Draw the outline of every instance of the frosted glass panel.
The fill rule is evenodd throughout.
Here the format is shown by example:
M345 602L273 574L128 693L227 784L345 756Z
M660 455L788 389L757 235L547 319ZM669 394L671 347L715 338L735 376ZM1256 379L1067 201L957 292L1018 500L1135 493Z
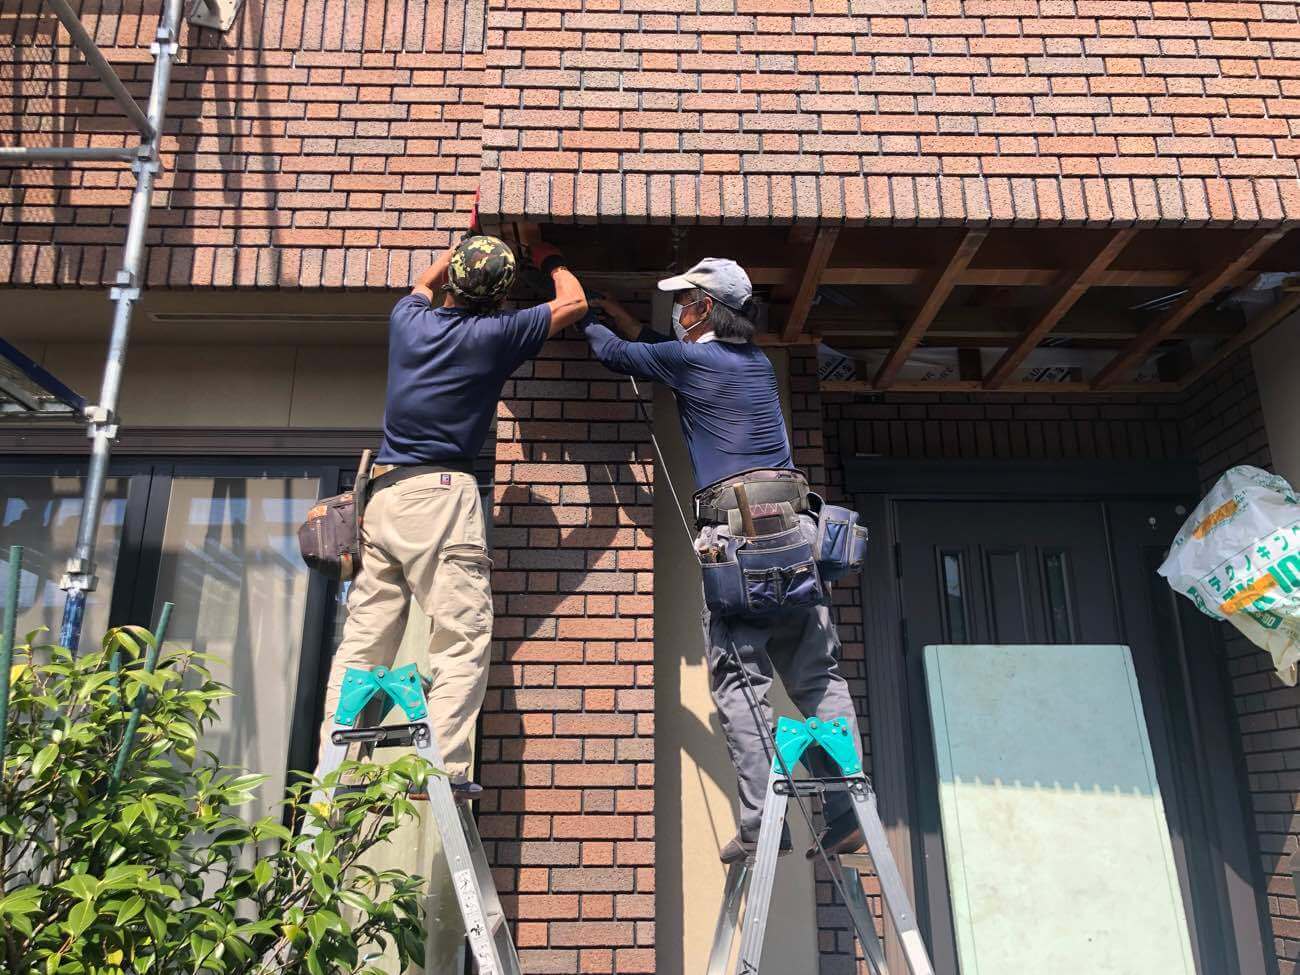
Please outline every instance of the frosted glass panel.
M235 697L222 702L220 720L205 733L203 745L229 763L270 776L250 814L260 816L273 810L282 797L298 678L309 576L299 554L295 532L320 493L318 479L307 477L240 477L174 477L164 533L155 615L165 600L175 604L167 641L169 647L189 647L222 658L213 668L214 676L234 689Z
M1122 646L925 646L924 657L938 770L942 831L961 975L1037 972L1068 975L1195 975L1182 897L1129 648Z
M57 640L65 597L58 585L74 547L82 505L83 478L40 475L13 475L0 478L0 565L7 571L8 547L15 544L24 546L17 632L20 638L43 625L50 630L42 639ZM80 650L97 647L107 626L120 538L125 515L129 478L107 478L105 486L105 501L97 534L96 571L99 585L87 600Z

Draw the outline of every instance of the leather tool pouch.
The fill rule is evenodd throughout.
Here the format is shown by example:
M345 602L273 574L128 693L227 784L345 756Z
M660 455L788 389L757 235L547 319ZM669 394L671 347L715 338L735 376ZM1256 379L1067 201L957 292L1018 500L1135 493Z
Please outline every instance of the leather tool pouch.
M371 464L371 450L365 450L362 456L353 490L321 500L308 512L307 518L298 531L298 539L303 560L308 567L332 579L342 581L350 580L359 572L361 565L361 529Z
M867 528L859 523L859 514L851 509L825 503L817 494L809 493L809 512L818 523L814 546L817 565L822 578L825 582L833 582L847 575L861 570L865 557L868 535Z

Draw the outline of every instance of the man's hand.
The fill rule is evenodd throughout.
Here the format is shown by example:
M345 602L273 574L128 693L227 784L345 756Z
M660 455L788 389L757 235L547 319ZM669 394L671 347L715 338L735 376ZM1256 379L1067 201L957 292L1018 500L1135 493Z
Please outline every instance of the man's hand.
M441 299L438 297L447 281L449 265L455 246L445 249L430 267L419 276L413 288L413 293L423 295L433 304L437 304Z
M555 298L548 303L551 315L550 335L555 336L566 327L583 319L588 314L588 303L583 289L579 281L563 264L563 257L557 247L539 240L528 247L529 259L540 269L548 269L555 288Z
M589 299L588 306L609 321L624 339L631 341L635 340L640 334L642 325L627 309L614 299L607 297Z
M528 258L540 270L549 258L563 258L561 252L553 245L543 241L539 241L527 246Z

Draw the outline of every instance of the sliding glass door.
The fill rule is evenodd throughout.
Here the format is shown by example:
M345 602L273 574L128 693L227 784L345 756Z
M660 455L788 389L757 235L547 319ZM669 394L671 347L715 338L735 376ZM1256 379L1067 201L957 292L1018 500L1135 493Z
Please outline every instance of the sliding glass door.
M98 587L89 600L81 650L94 646L111 624L154 624L165 601L174 604L166 645L173 648L190 647L218 658L210 664L216 678L232 687L235 695L222 703L219 720L206 731L203 746L227 762L268 776L252 815L271 813L281 798L289 771L311 768L323 670L334 641L325 638L332 628L337 589L305 568L298 553L296 530L317 498L337 493L348 466L342 463L238 461L214 463L145 461L119 463L109 477L97 551ZM56 638L64 601L59 581L76 535L81 505L83 461L30 461L0 465L0 558L12 543L25 546L20 607L20 633L45 624Z
M57 639L62 617L64 595L59 584L75 544L82 505L83 478L74 473L15 474L0 477L0 562L7 566L9 547L20 544L23 548L18 610L18 630L20 637L43 626L50 633L41 639ZM105 501L96 543L99 552L98 587L88 600L81 649L95 646L109 623L110 606L132 479L128 477L108 477L105 487Z
M204 745L228 763L267 774L254 815L267 815L283 794L302 664L310 577L299 556L295 532L322 491L319 474L256 474L172 475L169 480L151 617L156 619L165 601L175 604L165 644L173 648L191 648L217 658L209 664L217 679L233 688L234 696L221 702L219 719L206 731Z

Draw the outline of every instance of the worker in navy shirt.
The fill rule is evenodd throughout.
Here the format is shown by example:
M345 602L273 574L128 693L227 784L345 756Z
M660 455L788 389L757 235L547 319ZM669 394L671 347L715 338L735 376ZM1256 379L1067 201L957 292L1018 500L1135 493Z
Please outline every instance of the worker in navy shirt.
M389 322L389 362L382 446L371 476L363 522L361 566L348 595L348 618L330 670L325 705L326 729L331 729L346 669L392 665L401 641L412 596L431 621L429 713L445 768L462 798L478 791L468 780L476 721L485 693L493 615L485 524L473 465L496 413L504 382L522 364L538 354L547 339L588 314L584 291L555 248L540 242L529 249L530 259L554 281L555 300L510 313L500 308L516 277L516 258L508 245L493 236L471 236L441 256L394 307Z
M589 317L583 327L595 357L615 372L661 383L673 391L695 476L696 554L723 549L738 536L727 509L736 507L734 487L740 483L754 496L787 502L805 533L816 531L807 510L807 484L801 472L795 471L775 373L766 355L753 343L752 288L747 274L733 261L707 257L682 275L659 281L658 289L673 292L673 338L643 327L613 299L591 299L592 308L621 334ZM712 693L738 776L740 808L738 833L719 852L728 864L754 854L771 765L767 739L773 716L767 695L775 672L779 674L792 700L806 716L846 719L858 741L853 701L838 666L840 642L830 610L824 603L795 608L773 617L703 612ZM820 838L830 854L854 851L864 842L846 792L829 795L824 810L828 825ZM759 716L751 710L739 668L742 664L759 701ZM788 833L782 840L782 852L790 848ZM827 764L820 774L838 774ZM809 754L819 762L819 749Z

